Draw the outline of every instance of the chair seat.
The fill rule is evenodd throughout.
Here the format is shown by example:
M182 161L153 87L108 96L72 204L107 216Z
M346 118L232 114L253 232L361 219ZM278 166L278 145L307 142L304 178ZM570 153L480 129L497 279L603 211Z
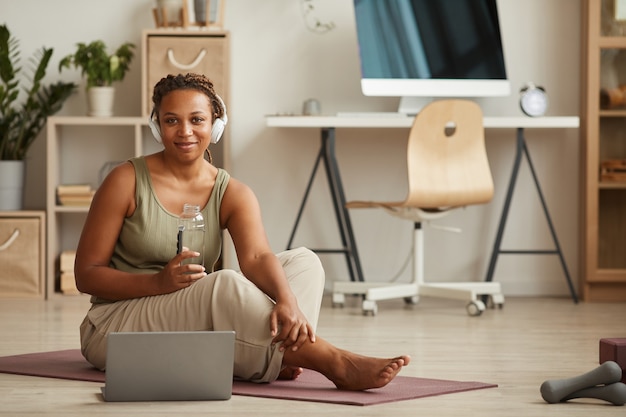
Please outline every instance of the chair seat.
M459 207L426 208L407 206L405 202L386 202L364 201L354 201L346 204L346 208L382 208L390 214L396 217L417 222L438 219L448 214L452 210Z

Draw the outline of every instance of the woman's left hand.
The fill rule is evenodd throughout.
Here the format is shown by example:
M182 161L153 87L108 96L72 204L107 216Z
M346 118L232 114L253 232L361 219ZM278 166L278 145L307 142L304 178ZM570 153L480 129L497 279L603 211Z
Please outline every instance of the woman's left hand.
M283 303L277 302L270 316L270 327L271 333L274 337L272 344L283 342L279 349L283 351L287 349L294 351L298 350L308 339L311 343L315 342L315 331L309 323L304 315L297 306L290 303Z

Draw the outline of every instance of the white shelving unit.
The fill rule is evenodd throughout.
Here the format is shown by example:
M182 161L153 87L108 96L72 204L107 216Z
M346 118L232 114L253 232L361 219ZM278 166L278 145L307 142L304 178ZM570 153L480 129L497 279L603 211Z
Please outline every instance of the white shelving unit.
M95 190L99 184L100 171L107 162L120 161L147 153L151 139L146 118L142 117L49 117L47 125L47 170L46 199L47 215L46 298L57 295L59 280L57 262L60 253L67 249L75 249L88 208L84 206L65 206L58 204L56 192L57 185L71 183L90 183Z

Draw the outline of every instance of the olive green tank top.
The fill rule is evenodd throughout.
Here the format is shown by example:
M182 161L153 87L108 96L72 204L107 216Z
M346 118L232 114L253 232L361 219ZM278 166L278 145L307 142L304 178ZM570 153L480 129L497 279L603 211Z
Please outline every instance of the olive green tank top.
M144 157L130 158L135 170L136 186L135 195L136 209L130 217L125 218L111 259L110 266L118 270L134 273L143 273L158 272L176 255L177 249L178 213L171 213L162 206L154 191L150 175ZM230 178L229 174L222 169L218 169L215 184L207 204L201 210L206 226L205 241L204 265L208 273L212 271L221 253L222 241L222 236L219 219L219 213L222 199ZM92 302L106 302L108 301L92 297ZM181 213L183 206L181 202Z

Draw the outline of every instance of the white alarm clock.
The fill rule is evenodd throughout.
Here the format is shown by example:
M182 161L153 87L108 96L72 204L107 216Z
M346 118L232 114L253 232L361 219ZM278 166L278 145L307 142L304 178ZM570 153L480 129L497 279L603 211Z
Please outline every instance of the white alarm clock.
M546 113L548 106L548 98L545 89L542 87L536 86L532 83L527 83L527 85L520 90L520 105L521 109L527 116L534 117L542 116Z

